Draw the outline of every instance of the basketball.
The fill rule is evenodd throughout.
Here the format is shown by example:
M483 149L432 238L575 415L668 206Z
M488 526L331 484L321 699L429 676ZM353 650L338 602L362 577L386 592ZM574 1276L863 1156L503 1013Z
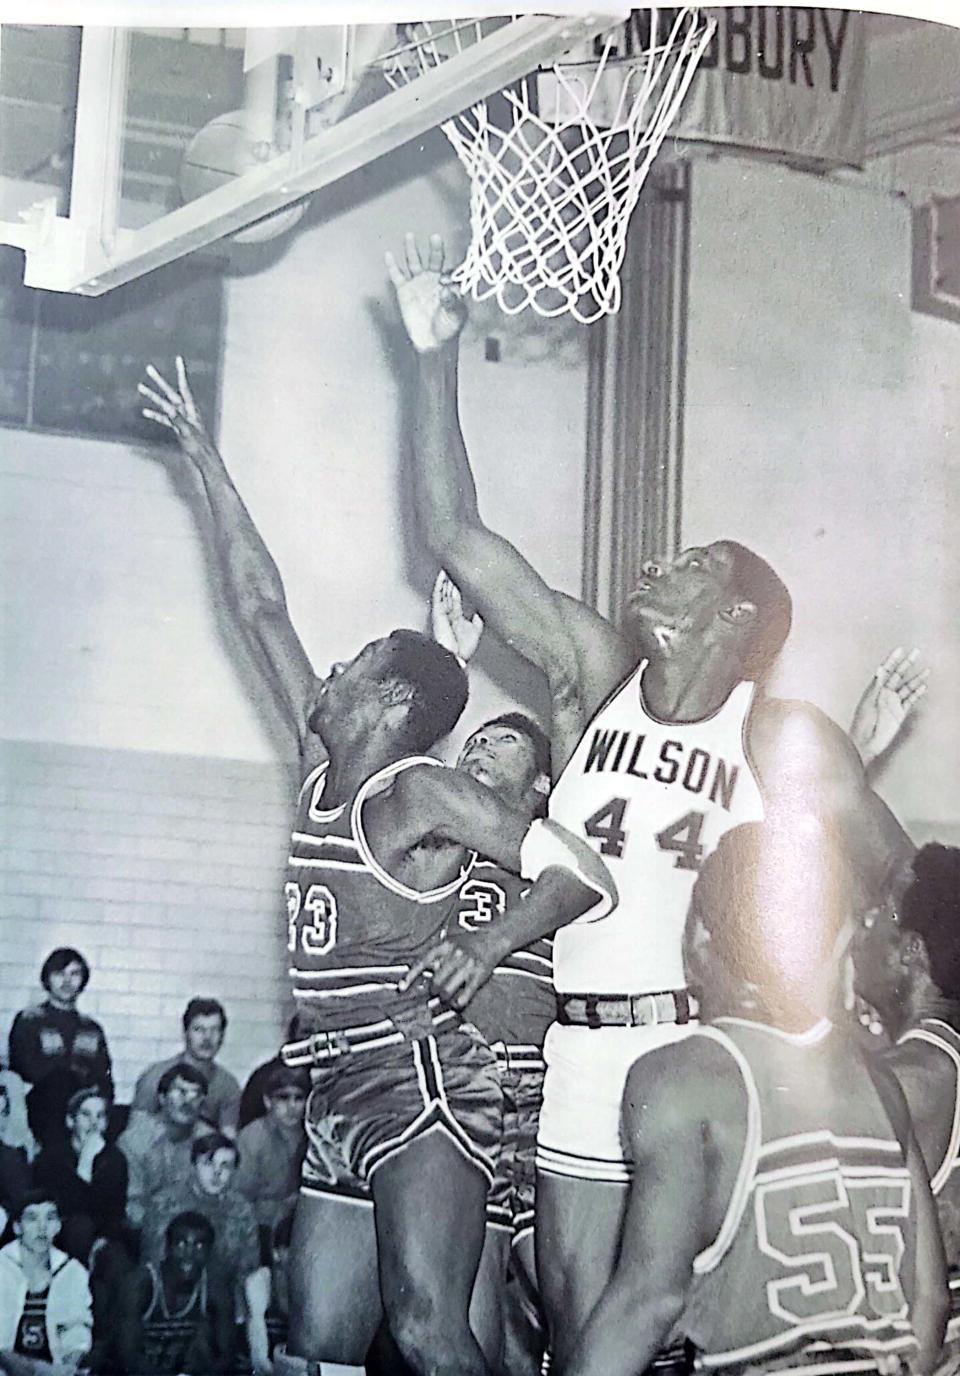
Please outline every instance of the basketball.
M185 151L178 176L178 187L182 201L186 204L221 186L265 160L268 152L265 145L252 138L246 126L243 111L235 111L217 117L198 131ZM302 201L280 209L229 236L232 241L243 244L253 244L269 241L289 231L301 220L309 201Z

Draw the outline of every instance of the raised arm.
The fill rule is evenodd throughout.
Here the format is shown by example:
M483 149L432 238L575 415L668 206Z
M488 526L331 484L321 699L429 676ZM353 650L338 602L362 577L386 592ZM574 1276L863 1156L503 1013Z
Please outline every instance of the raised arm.
M864 690L854 711L849 734L860 755L865 769L870 770L877 760L887 752L899 736L908 718L926 691L929 668L918 666L919 651L915 649L907 653L900 647L896 647L878 668Z
M545 673L550 683L559 682L583 696L590 712L631 666L629 652L617 631L594 612L553 591L511 543L487 527L480 516L476 490L462 434L458 406L458 340L466 315L463 301L443 271L444 249L440 236L431 236L425 265L412 236L407 235L404 265L388 254L388 265L406 329L418 357L414 429L414 494L426 543L500 637Z
M308 738L306 720L313 703L316 679L304 649L289 617L281 576L204 425L191 393L182 358L176 358L177 388L173 388L152 365L146 369L151 385L141 384L138 389L149 405L143 408L144 416L174 431L182 453L200 477L211 541L225 599L254 660L303 750Z

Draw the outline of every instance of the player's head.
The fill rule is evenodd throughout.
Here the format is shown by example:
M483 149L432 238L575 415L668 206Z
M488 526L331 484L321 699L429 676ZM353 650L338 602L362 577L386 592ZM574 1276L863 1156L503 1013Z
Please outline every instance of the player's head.
M857 933L853 946L855 990L886 1018L896 1020L914 996L932 995L960 1002L960 848L928 843L914 856L906 886L890 895L882 905L871 910Z
M165 1255L176 1273L186 1280L195 1277L206 1265L215 1242L215 1231L213 1225L203 1214L193 1211L185 1211L173 1217L165 1231Z
M14 1233L25 1250L38 1257L47 1256L61 1228L61 1218L58 1204L50 1191L38 1187L22 1193L11 1210L10 1217Z
M43 964L40 974L40 981L54 1002L65 1005L72 1005L88 983L90 976L89 964L80 952L72 948L57 948L48 955Z
M854 920L864 903L848 859L813 817L791 824L770 822L745 824L728 832L704 864L694 887L688 922L686 950L689 977L711 1014L732 1011L732 1006L754 1005L763 1019L787 1028L804 1028L834 1006L843 956Z
M529 811L531 816L543 815L550 788L550 743L545 733L532 718L518 711L511 711L494 718L475 730L464 743L458 761L458 767L477 781L492 789L507 803Z
M644 564L642 579L627 601L627 612L635 627L642 652L672 658L691 646L699 648L706 643L725 646L745 679L759 679L772 667L791 627L792 607L789 593L778 575L763 559L739 543L727 540L686 550L671 562Z
M328 736L350 727L362 730L391 724L402 747L413 752L426 751L450 731L459 719L468 698L467 675L455 656L429 637L408 629L399 629L384 638L370 642L351 661L336 663L323 683L308 724L330 746Z

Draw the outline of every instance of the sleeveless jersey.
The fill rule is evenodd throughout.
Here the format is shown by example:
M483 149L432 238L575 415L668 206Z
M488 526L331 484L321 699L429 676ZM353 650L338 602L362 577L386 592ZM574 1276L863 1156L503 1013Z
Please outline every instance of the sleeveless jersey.
M549 798L549 816L594 843L619 889L619 907L601 920L581 919L557 931L554 942L555 983L558 991L608 994L653 992L684 987L682 938L696 871L726 832L739 824L763 818L762 800L744 747L745 726L754 696L754 684L742 681L714 715L696 723L662 723L645 706L641 684L647 661L643 661L594 716Z
M828 1350L839 1348L874 1360L884 1354L911 1355L917 1346L912 1327L916 1211L901 1145L860 1055L825 1021L798 1035L744 1020L719 1017L714 1024L692 1031L691 1036L718 1040L738 1063L748 1095L747 1140L730 1204L716 1240L695 1259L693 1283L674 1335L693 1342L706 1368L797 1364L811 1358L830 1366Z
M197 1332L207 1323L207 1272L203 1270L188 1299L181 1309L171 1315L168 1308L159 1269L152 1263L146 1263L152 1284L152 1294L143 1318L142 1348L151 1372L174 1374L185 1370Z
M450 883L419 893L388 874L373 856L363 829L363 804L407 768L422 764L444 767L430 757L411 757L395 762L364 781L351 801L329 810L320 806L327 769L325 763L309 774L301 789L288 862L285 890L288 924L288 950L294 998L314 1028L333 1031L422 1010L430 997L424 980L402 995L396 986L413 961L423 953L451 915L458 891L469 873L473 858Z
M28 1293L25 1299L12 1350L19 1355L41 1361L49 1362L53 1360L49 1346L46 1315L49 1288L35 1295Z
M920 1041L932 1046L948 1057L954 1069L954 1089L952 1102L946 1106L951 1115L951 1133L942 1161L931 1173L931 1186L937 1207L948 1265L951 1300L951 1315L947 1336L954 1339L960 1336L960 1033L942 1019L924 1017L918 1024L908 1029L898 1040L898 1045L911 1041Z
M547 1029L555 1018L556 1006L552 977L552 941L545 937L507 956L468 1006L466 1015L489 1043L502 1042L508 1046L542 1046ZM470 876L459 891L455 921L462 930L474 931L500 919L507 908L520 900L531 884L488 860L477 861Z

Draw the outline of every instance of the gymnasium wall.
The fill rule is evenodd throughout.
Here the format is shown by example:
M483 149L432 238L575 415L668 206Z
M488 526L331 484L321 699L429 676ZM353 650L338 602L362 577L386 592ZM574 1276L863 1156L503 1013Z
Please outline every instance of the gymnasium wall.
M846 724L863 683L887 650L897 644L920 647L932 671L929 695L905 742L877 777L880 790L917 838L959 839L955 764L960 756L960 646L955 632L960 583L955 534L960 516L956 439L960 407L960 330L910 311L910 208L850 180L843 185L776 167L726 159L695 164L684 478L684 541L696 543L724 536L741 539L770 559L794 593L795 624L774 689L816 702Z
M0 1050L15 1010L35 994L39 964L52 945L74 942L90 956L96 975L83 1005L102 1020L120 1059L121 1094L141 1064L176 1047L182 1004L192 992L222 993L232 1019L224 1060L239 1072L274 1048L285 1010L276 878L283 857L285 812L277 796L277 763L290 760L292 746L218 607L191 512L178 495L155 450L2 429L0 433L0 597L3 606L0 738L10 743L1 765L8 846L0 860ZM229 280L220 433L223 452L284 576L294 621L319 671L398 623L423 627L434 568L419 547L402 487L409 359L386 283L382 252L400 246L404 229L445 231L462 248L465 182L439 134L331 189L290 244L266 246L253 270ZM486 515L521 544L558 585L577 592L580 580L585 374L583 333L561 325L532 331L479 307L464 348L464 417ZM474 698L453 741L518 693L536 708L536 686L507 652L486 644L474 675ZM176 340L159 366L171 369Z

